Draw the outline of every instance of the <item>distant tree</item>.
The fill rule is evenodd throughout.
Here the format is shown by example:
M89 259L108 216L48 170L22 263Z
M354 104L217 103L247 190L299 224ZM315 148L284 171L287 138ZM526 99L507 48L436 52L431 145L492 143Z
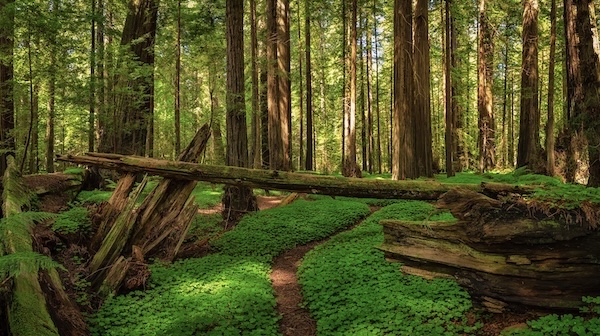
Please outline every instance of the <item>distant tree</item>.
M258 54L258 41L256 4L256 0L250 0L250 16L251 38L251 69L252 91L252 96L251 137L251 141L250 156L251 166L256 169L260 168L262 164L261 159L260 114L259 105L259 77Z
M452 69L453 66L452 61L453 53L452 36L454 32L452 28L451 5L450 0L445 0L445 42L444 65L445 89L445 109L446 113L445 126L445 141L446 163L446 173L448 177L454 176L455 174L454 168L455 142L454 130L455 124L453 103L454 97L453 98Z
M314 141L313 134L314 136L313 123L313 105L312 101L313 97L312 84L312 70L311 47L311 15L310 0L305 0L305 42L306 64L306 158L305 169L310 171L314 169Z
M276 0L277 44L278 92L278 111L280 115L283 156L282 157L283 161L281 162L283 170L291 170L291 137L292 133L291 106L291 83L290 70L291 64L290 41L290 5L289 0Z
M342 172L345 177L356 177L360 176L360 171L358 170L356 158L357 151L356 144L356 120L357 98L357 15L358 9L357 0L353 0L352 2L350 27L351 25L350 48L350 58L349 62L350 82L350 91L349 108L344 117L344 138L345 142L344 145L345 149Z
M548 85L548 112L546 128L546 171L549 176L553 176L555 173L555 145L554 128L555 120L554 113L555 79L554 81L555 71L556 43L556 0L551 0L551 6L550 19L551 23L550 40L549 68Z
M0 0L0 100L0 174L3 175L7 167L7 163L6 159L7 155L14 155L15 147L14 135L13 134L15 124L14 119L14 97L13 84L14 80L13 75L14 71L13 62L14 36L14 0Z

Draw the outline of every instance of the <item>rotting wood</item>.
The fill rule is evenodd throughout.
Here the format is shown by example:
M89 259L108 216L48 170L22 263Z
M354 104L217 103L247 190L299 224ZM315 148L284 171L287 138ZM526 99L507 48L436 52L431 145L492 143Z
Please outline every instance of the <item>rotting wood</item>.
M135 278L135 281L128 281L128 284L143 284L149 274L145 267L139 267L139 274L128 274L137 270L133 267L137 256L137 264L141 264L145 256L151 255L167 260L172 260L178 252L198 209L191 195L198 181L163 179L137 207L136 201L143 187L139 186L133 196L128 195L135 181L136 172L125 172L118 184L116 191L100 213L105 220L100 226L102 233L98 233L95 237L104 237L101 244L90 265L93 286L99 290L100 294L107 295L116 291L127 277ZM197 161L207 144L210 134L209 125L204 125L197 133L193 140L177 159L186 161ZM127 258L127 254L132 254L134 258ZM113 154L104 154L106 158Z
M369 198L402 199L436 200L444 193L455 188L462 188L482 193L503 194L527 194L533 192L533 187L508 185L509 184L486 183L481 185L444 183L433 181L415 181L411 180L401 181L336 177L268 170L260 170L226 166L203 165L178 161L171 161L124 155L95 153L89 153L83 156L64 155L57 158L57 160L134 173L146 173L176 180L193 180L244 186L254 188L269 189L302 193Z
M491 312L501 312L508 308L527 306L548 309L574 309L580 306L582 296L600 296L597 277L600 272L600 247L597 243L600 233L581 225L569 225L553 220L536 218L524 207L500 201L469 191L455 190L444 195L437 206L448 209L460 219L456 221L413 222L385 220L381 222L384 229L385 242L380 248L389 260L401 262L406 273L422 276L433 277L440 275L453 277L470 292L472 296Z
M45 297L39 282L38 271L34 272L23 270L12 278L12 286L11 299L5 303L7 307L8 322L11 334L15 336L35 335L60 335L48 311ZM4 191L2 197L2 212L5 217L16 215L22 212L20 199L27 196L22 194L21 190L13 190L13 186L20 189L22 182L15 165L13 156L7 156L7 168L4 175L3 180L11 183L4 183ZM3 249L0 254L10 254L20 252L32 252L32 236L28 233L13 232L7 230L2 245Z

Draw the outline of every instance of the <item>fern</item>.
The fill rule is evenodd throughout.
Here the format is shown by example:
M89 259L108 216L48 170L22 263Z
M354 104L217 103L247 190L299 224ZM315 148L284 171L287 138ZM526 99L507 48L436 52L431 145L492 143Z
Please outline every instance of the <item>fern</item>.
M59 263L53 260L49 257L35 252L18 252L16 253L0 256L0 279L14 277L23 272L32 273L36 273L41 270L45 270L58 268L64 270L64 267Z
M13 156L7 157L8 163L7 170L5 173L3 180L3 194L2 194L4 202L3 207L3 212L5 217L8 217L23 210L22 209L31 207L32 192L23 184L20 174L17 170Z
M14 214L8 217L0 219L0 241L4 242L5 248L11 246L13 250L20 251L29 245L28 249L31 249L31 239L29 229L36 223L44 221L55 217L55 214L43 212L21 212L23 213Z

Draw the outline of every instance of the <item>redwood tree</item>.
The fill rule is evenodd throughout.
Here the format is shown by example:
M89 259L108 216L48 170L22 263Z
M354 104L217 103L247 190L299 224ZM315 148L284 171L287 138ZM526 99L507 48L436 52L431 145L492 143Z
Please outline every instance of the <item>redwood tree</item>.
M6 156L10 154L14 155L15 147L15 143L13 134L14 124L13 76L14 20L14 0L0 0L0 20L3 22L0 25L0 151L0 174L3 174L7 167Z
M243 8L244 0L226 0L226 29L227 51L227 93L226 116L226 135L227 139L226 164L230 166L249 167L245 103L244 56L243 21ZM237 221L244 213L257 210L256 200L251 189L239 186L226 186L223 198L224 209L223 216L226 221Z
M521 104L519 140L517 158L517 167L528 166L537 171L541 157L541 149L539 132L540 120L540 114L538 102L538 19L539 8L538 0L525 0L524 4L522 37L523 41L521 77Z
M356 158L356 118L357 96L357 14L358 8L357 0L353 0L351 11L352 18L350 23L351 27L350 48L350 59L349 63L350 81L350 95L349 108L344 116L344 148L345 146L342 174L347 177L356 177L361 175L358 169Z
M493 80L493 48L494 48L492 27L490 27L486 11L486 0L479 0L478 67L478 106L479 118L478 122L479 130L479 137L478 141L479 153L479 169L481 172L486 171L495 167L495 124L493 112L492 92Z

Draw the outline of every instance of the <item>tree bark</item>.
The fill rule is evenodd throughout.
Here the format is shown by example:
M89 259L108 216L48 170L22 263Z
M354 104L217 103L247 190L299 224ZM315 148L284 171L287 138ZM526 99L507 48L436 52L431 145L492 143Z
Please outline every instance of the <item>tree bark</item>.
M585 114L582 115L583 122L583 126L588 142L589 173L588 186L593 187L600 187L600 57L599 42L596 24L595 10L593 1L589 0L584 0L576 2L577 9L576 22L576 33L579 38L578 49L580 57L580 73L581 83L583 90L583 104L582 108Z
M529 166L534 171L544 170L545 165L541 166L539 161L541 160L541 149L539 136L540 116L538 101L539 90L538 85L538 17L539 9L538 0L525 0L524 4L522 37L523 41L521 83L521 104L519 140L517 159L517 167Z
M414 147L414 151L416 160L416 173L417 177L422 176L429 177L433 176L432 132L431 127L430 88L430 63L429 34L428 24L429 20L429 1L425 0L417 0L415 5L414 28L414 46L413 50L414 58L414 70L415 104L412 113L414 117L413 125L415 138Z
M292 133L291 116L291 89L290 66L291 57L290 50L290 7L289 0L276 0L277 44L278 85L278 89L279 93L278 98L278 109L280 116L282 144L283 153L281 165L283 170L291 170L291 137Z
M554 125L555 123L554 112L555 80L554 82L555 70L556 44L556 0L551 0L551 6L550 19L551 23L550 40L549 70L548 85L548 112L546 128L546 173L550 176L555 176L555 146Z
M344 118L345 122L344 135L344 145L345 149L342 173L345 177L357 177L361 175L360 171L357 165L356 156L356 122L357 88L357 16L358 8L357 0L353 0L352 3L351 13L352 17L350 23L351 28L350 45L350 58L349 62L350 84L350 96L349 107Z
M451 28L451 20L452 22L450 6L451 8L450 0L445 0L445 30L446 34L445 39L444 67L445 85L445 111L446 109L445 123L446 127L445 132L446 171L446 175L450 177L455 175L454 168L454 155L455 151L454 146L454 114L452 90L453 86L452 81L452 45L452 34L454 33Z
M284 163L284 149L282 125L279 101L279 78L278 57L277 0L267 0L266 11L267 39L267 48L266 52L267 66L267 87L268 116L269 152L269 165L271 169L285 170Z
M3 151L0 154L0 173L4 175L7 165L7 155L14 154L15 148L15 144L13 131L14 127L14 90L13 75L14 71L13 60L14 38L14 0L0 0L0 14L5 24L0 25L0 149Z
M260 127L261 123L259 101L259 80L258 53L258 37L257 28L256 5L256 0L250 0L250 15L251 37L251 50L252 94L252 106L251 129L251 151L250 160L254 168L260 168L262 164L261 157L261 138Z
M226 162L227 166L249 167L245 103L244 53L243 24L244 0L226 0L227 52L227 149ZM245 213L257 210L256 199L250 188L226 186L223 198L223 217L226 222L237 222Z
M306 63L306 160L305 169L310 171L314 169L314 148L313 144L314 140L313 133L314 133L313 126L313 108L312 71L311 48L311 15L310 0L305 0L305 41Z
M417 177L414 146L415 136L413 121L413 78L411 57L412 53L412 1L395 0L394 4L394 75L393 103L392 144L393 157L392 164L392 178L397 180Z
M493 79L493 36L486 12L486 0L479 0L478 65L478 104L479 118L478 122L479 130L479 138L478 142L479 152L479 171L483 172L494 168L496 164L495 157L495 124L493 112L493 97L492 93Z
M181 151L181 123L180 119L181 113L181 95L180 91L181 81L181 0L178 0L177 5L177 26L176 49L175 79L175 95L174 118L175 140L175 156L179 155Z

